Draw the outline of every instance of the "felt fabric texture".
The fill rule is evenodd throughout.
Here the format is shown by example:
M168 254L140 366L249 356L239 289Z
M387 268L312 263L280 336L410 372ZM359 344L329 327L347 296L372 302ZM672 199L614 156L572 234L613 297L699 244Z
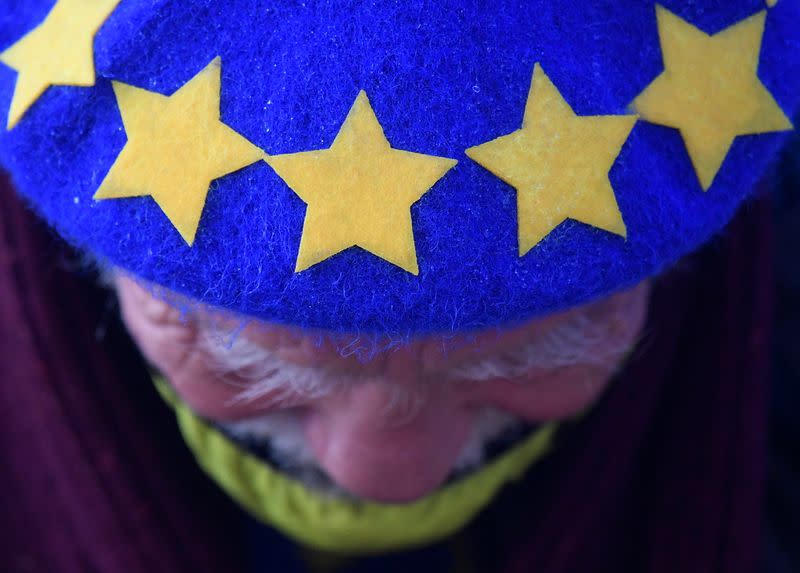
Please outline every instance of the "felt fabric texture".
M538 63L535 67L521 130L466 151L468 156L488 169L516 189L520 256L525 255L568 218L626 237L627 232L608 174L636 122L635 115L577 117Z
M708 35L659 5L657 13L665 70L634 102L634 108L645 120L679 129L704 190L709 190L727 155L736 136L791 130L793 125L758 78L759 57L767 12L762 11L712 36ZM706 66L713 61L712 72Z
M569 3L544 0L506 4L430 0L358 2L335 0L301 3L285 0L264 5L255 1L122 0L95 37L96 84L93 88L55 87L45 91L12 132L0 132L0 161L10 170L21 194L72 243L89 249L137 275L212 304L266 320L340 331L396 335L462 331L516 322L592 300L660 272L721 230L751 191L786 138L784 131L736 138L710 188L704 194L680 131L640 120L634 128L608 175L627 231L627 239L572 220L566 221L520 258L514 189L466 156L464 150L519 130L535 63L540 64L576 115L625 115L633 101L665 70L655 1L583 0ZM414 275L362 249L347 249L298 274L295 270L307 207L275 171L262 161L212 182L194 243L190 248L149 197L94 202L93 197L128 141L111 82L116 81L170 97L218 55L222 60L221 121L272 156L330 148L359 92L365 91L392 147L460 162L410 209L419 274ZM784 114L790 115L800 101L800 4L783 0L767 10L759 53L758 78ZM664 1L663 7L708 34L716 34L765 10L763 0ZM0 49L7 49L42 21L54 4L49 0L15 2L0 14ZM0 65L0 121L11 103L17 71Z
M296 268L298 273L352 246L358 246L415 275L419 274L411 217L411 205L415 203L457 163L453 160L393 149L384 132L363 90L358 96L330 149L269 157L265 160L307 205Z
M95 82L94 54L93 50L94 36L102 24L121 0L97 0L90 2L79 0L59 0L44 21L12 46L0 54L0 61L18 72L18 76L6 123L7 129L13 129L24 114L48 87L55 85L92 86Z
M113 84L128 140L93 198L100 199L151 196L190 247L193 244L211 181L261 160L264 153L241 136L219 121L221 63L217 57L170 98L120 83Z
M559 434L553 450L522 482L510 485L459 539L469 552L458 554L456 563L472 565L475 571L571 573L577 571L618 572L625 571L754 573L758 568L761 540L766 433L765 402L773 340L774 287L772 266L771 205L763 200L742 211L726 234L656 282L644 341L626 369L588 416ZM0 313L0 375L0 436L0 488L6 496L0 516L0 569L11 571L201 573L253 571L308 572L309 568L285 566L294 549L273 530L259 528L248 552L242 516L198 470L175 429L174 417L154 391L147 370L92 277L75 275L76 255L53 238L0 179ZM444 572L449 543L427 550L344 563L340 573Z
M318 494L243 449L197 415L178 398L165 380L156 377L155 383L159 392L174 410L183 436L203 470L225 491L253 516L310 548L340 555L358 556L398 551L432 544L448 537L461 529L486 507L507 484L519 481L526 472L549 452L558 428L556 423L542 425L523 441L484 467L410 504L396 505L341 500Z

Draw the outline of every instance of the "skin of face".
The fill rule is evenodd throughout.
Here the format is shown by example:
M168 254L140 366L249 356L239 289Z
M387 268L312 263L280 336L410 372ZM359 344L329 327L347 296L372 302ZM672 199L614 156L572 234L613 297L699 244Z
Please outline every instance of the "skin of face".
M198 414L219 422L244 420L288 410L301 420L304 434L319 464L336 484L360 498L387 503L407 503L428 494L446 480L469 435L478 411L491 406L530 422L558 420L583 412L599 397L641 335L646 316L650 287L647 282L586 306L535 320L514 328L461 337L420 339L380 353L368 360L341 354L341 341L251 320L238 334L275 354L286 363L311 368L353 383L332 385L322 396L309 396L285 391L268 393L248 402L235 399L249 381L223 376L213 367L201 335L208 321L236 330L242 320L214 310L199 310L186 315L133 279L117 273L114 280L124 322L144 355L170 382L182 399ZM543 337L571 318L578 312L608 328L591 352L600 358L560 367L530 368L523 375L479 381L461 380L453 374L459 367L497 356ZM397 401L398 391L415 399Z

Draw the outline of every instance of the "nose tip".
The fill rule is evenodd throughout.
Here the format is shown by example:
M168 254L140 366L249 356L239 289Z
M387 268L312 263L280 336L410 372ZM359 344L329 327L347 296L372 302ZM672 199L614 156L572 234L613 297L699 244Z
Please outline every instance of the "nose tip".
M440 392L430 390L421 394L407 386L402 388L398 398L398 390L386 382L362 384L338 395L326 398L309 416L306 422L307 438L320 464L338 485L360 497L386 503L403 503L419 498L441 484L448 476L469 435L472 414L465 409L459 409Z

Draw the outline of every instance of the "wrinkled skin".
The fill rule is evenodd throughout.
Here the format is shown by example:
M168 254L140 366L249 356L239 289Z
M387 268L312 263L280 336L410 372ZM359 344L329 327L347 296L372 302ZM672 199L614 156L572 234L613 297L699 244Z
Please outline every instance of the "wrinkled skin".
M343 358L330 341L320 346L318 337L300 334L281 327L252 322L240 334L278 354L284 360L357 377L358 382L319 398L267 395L246 403L232 400L242 389L211 368L197 326L209 318L235 328L236 320L221 314L197 312L187 318L129 278L119 275L115 279L124 320L146 358L169 380L184 401L199 414L218 421L242 420L287 407L301 417L307 439L320 464L336 483L359 497L393 503L409 502L431 492L447 478L470 432L476 411L489 405L533 422L558 419L579 413L591 405L603 391L640 335L646 315L649 287L646 283L588 306L582 311L594 320L609 321L609 335L598 343L597 354L604 360L553 369L532 369L520 378L470 382L456 380L448 374L457 365L525 344L568 319L574 310L540 319L510 330L479 335L461 344L452 340L445 351L441 340L423 340L386 352L365 363L353 357ZM387 407L397 386L423 397L413 410L401 407Z

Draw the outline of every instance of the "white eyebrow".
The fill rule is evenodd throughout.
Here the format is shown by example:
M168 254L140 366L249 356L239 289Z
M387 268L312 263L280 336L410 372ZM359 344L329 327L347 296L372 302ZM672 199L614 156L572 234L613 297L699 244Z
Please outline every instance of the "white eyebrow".
M221 340L219 336L202 328L200 341L208 357L209 367L224 380L232 384L240 384L241 390L232 401L236 403L253 401L269 394L274 394L276 402L285 402L295 395L313 399L320 398L344 387L353 380L350 376L336 375L318 367L299 365L284 359L272 351L256 344L240 334L236 334L227 342Z
M553 370L576 365L592 365L607 364L610 360L623 355L635 344L626 337L619 337L618 342L608 343L615 339L611 334L614 317L607 317L603 320L592 319L583 312L577 312L566 321L540 334L536 339L495 356L479 359L457 366L448 373L449 377L467 381L486 381L498 378L512 380L521 377L532 370Z
M616 318L612 316L598 320L582 312L577 312L567 320L539 334L536 339L496 355L457 365L438 375L449 381L481 382L496 379L515 380L534 370L553 370L576 365L602 365L622 356L636 344L627 337L614 337L610 335ZM241 390L233 399L233 403L252 402L269 394L277 401L289 406L292 398L318 399L357 383L361 378L355 375L337 373L319 366L298 365L255 343L240 334L236 334L225 341L217 333L201 328L201 342L209 360L209 367L226 382L241 385ZM421 396L404 396L404 391L398 386L387 408L415 409L408 403L420 400Z

